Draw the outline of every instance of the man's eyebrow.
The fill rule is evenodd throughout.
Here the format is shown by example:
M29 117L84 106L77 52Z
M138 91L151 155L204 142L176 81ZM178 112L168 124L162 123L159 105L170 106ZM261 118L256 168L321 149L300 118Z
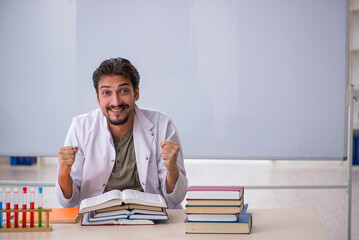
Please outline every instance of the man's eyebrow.
M119 84L118 87L126 86L130 86L129 83L121 83L123 84ZM112 87L108 85L104 85L100 87L100 89L105 88L110 88Z
M129 83L123 83L117 86L120 87L125 86L127 86L125 85L130 86Z
M104 85L100 87L100 89L105 88L110 88L110 86L106 85Z

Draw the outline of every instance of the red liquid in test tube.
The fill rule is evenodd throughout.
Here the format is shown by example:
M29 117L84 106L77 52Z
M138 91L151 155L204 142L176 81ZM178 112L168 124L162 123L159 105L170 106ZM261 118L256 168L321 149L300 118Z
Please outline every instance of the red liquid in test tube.
M14 191L14 209L19 209L19 199L18 188L14 188L13 193ZM17 212L14 213L15 219L14 226L15 228L19 228L19 213Z
M35 192L34 188L31 188L30 191L30 209L34 209L35 205L34 207L35 203L34 205L35 197ZM34 228L34 212L30 212L30 227L33 228Z
M11 209L10 202L11 201L10 198L10 189L8 188L5 189L6 199L6 209L9 210ZM8 212L6 214L6 226L7 228L11 228L11 214L12 213Z
M22 200L23 206L22 204L22 209L27 209L27 188L25 187L23 187L23 194L22 198L23 202ZM22 228L26 228L26 214L28 213L24 212L22 214Z

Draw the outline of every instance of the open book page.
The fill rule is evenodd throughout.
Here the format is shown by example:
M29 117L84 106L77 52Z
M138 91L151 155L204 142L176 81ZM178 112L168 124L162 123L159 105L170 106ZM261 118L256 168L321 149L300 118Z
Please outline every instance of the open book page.
M81 201L80 206L79 212L81 213L86 211L90 209L92 207L100 205L112 200L116 199L121 200L123 196L122 195L121 191L117 190L114 190L107 192L98 196L93 197L85 199Z
M164 199L161 195L157 194L146 193L134 190L128 189L127 189L123 191L123 201L126 203L132 203L148 205L153 206L163 207L167 207L167 205Z

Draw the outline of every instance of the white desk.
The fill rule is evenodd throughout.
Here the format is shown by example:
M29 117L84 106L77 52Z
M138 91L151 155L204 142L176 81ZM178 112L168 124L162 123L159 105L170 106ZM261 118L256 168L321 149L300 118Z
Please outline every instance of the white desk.
M253 220L252 233L240 235L234 234L185 234L184 220L186 216L183 210L168 210L170 220L156 225L140 226L81 226L80 223L74 224L52 224L53 232L32 232L0 233L0 239L21 239L25 240L30 239L54 240L87 239L111 240L120 239L126 240L139 239L158 240L165 239L163 240L206 239L221 239L231 239L276 240L283 239L288 240L292 239L305 240L305 239L316 240L329 239L323 227L313 209L249 209L249 212L253 214Z

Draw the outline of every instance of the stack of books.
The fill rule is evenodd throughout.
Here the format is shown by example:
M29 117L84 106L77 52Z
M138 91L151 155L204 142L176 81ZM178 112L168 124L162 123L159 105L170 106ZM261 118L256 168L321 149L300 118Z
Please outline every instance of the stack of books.
M112 190L101 195L85 199L81 201L79 209L79 214L82 214L82 220L81 225L85 226L102 225L133 225L138 224L145 225L154 224L158 221L162 221L169 220L168 215L166 211L167 205L163 197L157 194L151 194L128 189L121 192L120 190Z
M185 225L186 233L204 233L227 234L248 234L251 232L252 222L252 214L246 212L248 205L244 203L244 188L239 186L192 186L187 189L187 199L186 211L187 217L185 221Z

